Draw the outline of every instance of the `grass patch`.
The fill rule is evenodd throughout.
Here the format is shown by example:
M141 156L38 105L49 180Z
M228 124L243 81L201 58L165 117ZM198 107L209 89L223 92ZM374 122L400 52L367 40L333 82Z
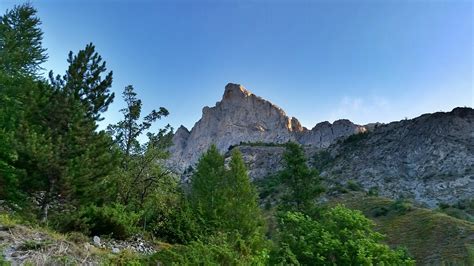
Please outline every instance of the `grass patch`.
M361 193L350 193L333 200L330 204L342 203L351 208L360 210L376 223L376 229L387 236L386 241L390 246L395 247L404 246L420 265L474 265L473 255L474 239L474 223L454 218L442 213L427 209L416 207L403 200L395 201L384 198L371 196L367 196Z
M18 223L18 221L9 215L7 214L0 214L0 230L3 226L4 229L9 229L15 227Z

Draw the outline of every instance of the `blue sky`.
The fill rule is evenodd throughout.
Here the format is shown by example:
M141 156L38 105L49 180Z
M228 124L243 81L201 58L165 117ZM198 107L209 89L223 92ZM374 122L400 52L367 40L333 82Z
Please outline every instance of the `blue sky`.
M190 128L200 118L203 105L213 106L222 96L224 87L228 82L239 83L256 94L271 101L284 109L288 115L297 117L303 125L310 128L320 121L348 118L357 123L386 122L414 117L427 112L448 111L457 106L474 106L473 79L473 3L469 1L375 1L265 1L261 0L221 1L78 1L42 0L33 2L43 22L44 42L50 58L44 67L62 75L67 66L66 57L70 50L76 52L92 41L114 74L115 101L107 113L105 123L114 122L120 118L118 111L122 106L121 92L126 85L132 84L143 100L145 113L162 105L170 111L170 116L156 126L169 123L176 128L182 124ZM19 2L6 0L0 3L1 12Z

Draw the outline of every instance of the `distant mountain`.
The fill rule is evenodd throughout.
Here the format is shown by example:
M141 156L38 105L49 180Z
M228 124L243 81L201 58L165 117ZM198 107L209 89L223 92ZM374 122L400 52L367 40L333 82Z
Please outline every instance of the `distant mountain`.
M289 141L296 141L302 144L318 147L327 147L340 137L346 137L356 133L365 131L364 127L354 124L348 120L340 120L332 124L328 122L320 123L310 130L304 128L296 118L287 116L283 110L270 102L259 97L237 84L227 84L222 100L216 103L216 107L203 107L202 117L190 131L182 126L177 130L173 139L174 144L170 150L172 155L169 163L176 171L182 171L196 163L199 156L214 143L221 152L226 152L231 146L246 142L277 143L285 143Z
M459 200L474 198L474 110L470 108L458 108L446 113L441 112L423 115L417 118L384 124L357 125L347 120L339 120L331 124L327 122L320 123L310 130L303 128L296 118L287 116L283 110L271 103L253 94L238 84L227 84L223 98L215 107L204 107L202 117L189 132L184 126L178 129L173 139L173 145L170 150L172 155L168 163L172 168L181 173L187 168L194 165L201 154L213 143L224 153L238 145L248 165L250 176L255 179L265 178L281 168L281 156L284 150L281 144L294 140L304 145L312 164L318 168L324 178L334 185L343 185L349 182L356 183L366 190L377 190L380 195L396 199L401 197L412 199L429 207L436 207L439 202L454 204Z
M353 180L366 188L377 188L381 194L392 198L407 197L435 208L438 202L455 203L462 199L474 198L474 110L470 108L456 108L450 112L441 112L430 114L426 114L416 118L377 126L366 134L350 137L333 145L327 150L330 154L330 161L321 169L323 176L341 181Z

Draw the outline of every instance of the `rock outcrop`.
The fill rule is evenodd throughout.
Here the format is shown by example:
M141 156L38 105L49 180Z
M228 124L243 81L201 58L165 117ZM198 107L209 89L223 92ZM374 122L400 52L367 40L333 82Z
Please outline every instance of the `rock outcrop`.
M289 141L297 141L303 144L321 147L327 147L337 139L341 137L346 137L365 129L346 120L340 120L331 125L328 121L317 125L311 130L304 128L296 118L287 116L281 108L255 95L240 85L231 83L226 86L222 100L213 107L203 107L202 117L189 132L183 125L177 131L173 139L173 145L170 149L171 157L167 162L175 171L182 172L188 167L194 165L203 152L209 148L214 143L221 152L226 152L231 146L246 142L279 143L285 143Z
M414 119L384 124L375 123L364 126L355 125L348 120L338 120L333 123L323 122L318 124L310 130L303 127L296 118L287 116L282 109L250 92L238 84L227 84L222 100L213 107L204 107L202 117L189 132L185 127L180 127L176 132L173 139L173 145L170 149L171 155L168 165L178 173L183 173L189 166L193 166L204 151L214 143L222 153L227 153L230 147L239 146L249 167L249 174L254 179L266 177L281 168L281 158L284 148L278 145L290 141L296 141L304 145L307 155L312 158L317 152L325 151L325 163L318 166L322 176L337 183L344 184L350 180L359 183L364 189L377 188L380 194L392 198L407 197L430 207L435 207L439 202L454 203L459 200L474 197L474 110L470 108L457 108L447 113L426 114Z
M357 138L350 138L334 145L329 148L333 162L323 169L322 175L336 180L352 180L357 182L367 189L374 187L378 189L381 195L396 199L400 197L411 198L430 207L435 207L440 202L453 204L463 199L474 198L474 110L470 108L456 108L452 111L445 113L441 112L430 114L426 114L411 120L405 120L377 126L369 133Z
M305 150L311 164L316 165L327 182L327 186L343 186L350 181L361 185L364 190L375 189L380 195L394 199L406 198L428 207L435 208L440 203L455 204L459 201L474 198L474 110L470 108L456 108L452 111L445 113L426 114L411 120L404 120L383 125L379 124L375 126L365 134L356 135L334 143L326 148L306 146ZM267 177L282 168L282 155L285 148L279 147L255 146L238 146L249 168L249 174L254 180Z

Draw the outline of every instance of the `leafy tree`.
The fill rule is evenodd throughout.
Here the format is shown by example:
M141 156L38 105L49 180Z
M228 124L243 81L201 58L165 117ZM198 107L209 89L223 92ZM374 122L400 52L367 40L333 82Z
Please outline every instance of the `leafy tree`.
M392 250L386 245L379 242L384 236L372 230L373 223L365 217L359 211L355 211L339 206L325 211L320 220L313 220L308 216L298 212L287 212L280 217L280 233L278 238L279 242L276 250L271 253L271 264L316 265L414 265L414 261L409 258L403 250Z
M308 212L314 205L314 201L324 190L320 183L320 179L317 171L309 167L302 147L298 144L289 142L286 146L286 150L283 156L284 162L284 168L280 173L282 180L287 185L289 192L283 197L284 208L288 210L293 210L303 212Z
M16 6L11 10L7 10L5 14L0 17L0 71L9 76L34 75L41 69L40 64L47 60L46 49L42 47L42 41L43 33L40 28L41 23L40 19L36 16L37 11L28 3Z

